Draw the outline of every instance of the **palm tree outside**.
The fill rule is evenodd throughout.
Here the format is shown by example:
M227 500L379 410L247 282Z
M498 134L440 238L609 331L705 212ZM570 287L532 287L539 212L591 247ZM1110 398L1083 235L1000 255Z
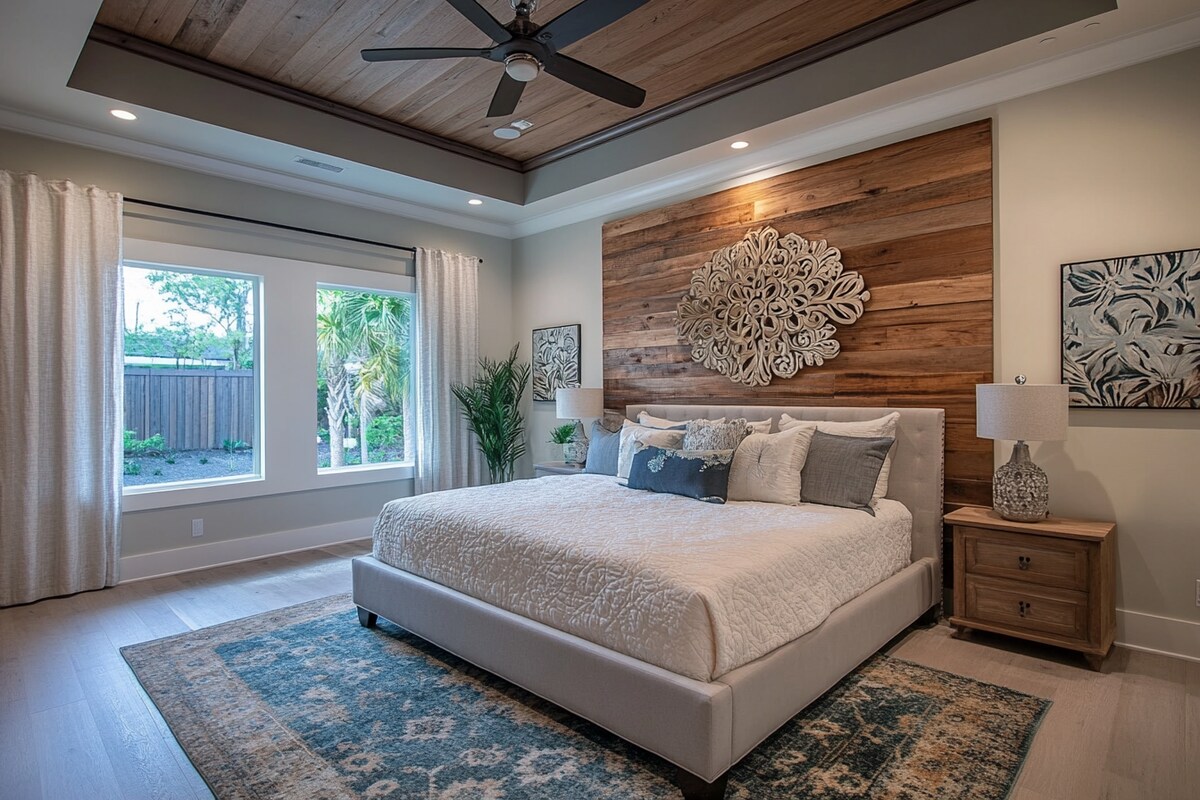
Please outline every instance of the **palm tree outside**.
M325 383L324 413L330 444L329 467L338 467L347 465L345 442L347 426L351 416L358 418L358 463L371 462L373 443L379 460L397 460L385 456L402 441L404 459L411 458L415 438L411 379L411 338L412 304L408 297L380 293L320 287L317 294L317 331L319 372Z

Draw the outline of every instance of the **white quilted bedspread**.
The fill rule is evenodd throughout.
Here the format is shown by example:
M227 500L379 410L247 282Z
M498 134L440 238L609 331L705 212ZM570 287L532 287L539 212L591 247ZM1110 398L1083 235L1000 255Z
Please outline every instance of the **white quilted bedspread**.
M628 489L607 475L550 476L500 485L433 493L387 503L373 530L375 558L490 603L679 674L707 682L816 628L832 611L910 563L911 515L902 503L880 500L876 518L859 511L809 504L794 506L749 502L714 505L676 496Z

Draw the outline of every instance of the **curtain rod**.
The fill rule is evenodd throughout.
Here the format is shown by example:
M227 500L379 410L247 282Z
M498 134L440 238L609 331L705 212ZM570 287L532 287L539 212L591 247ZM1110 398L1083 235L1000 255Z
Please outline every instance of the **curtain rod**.
M289 231L316 235L324 237L402 251L415 255L416 248L412 246L404 246L300 227L209 211L179 206L158 202L126 197L124 202L227 220L269 227Z

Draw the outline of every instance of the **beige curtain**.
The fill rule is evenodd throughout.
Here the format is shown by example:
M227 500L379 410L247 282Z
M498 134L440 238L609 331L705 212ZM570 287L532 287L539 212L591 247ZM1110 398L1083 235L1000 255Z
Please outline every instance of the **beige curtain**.
M122 353L123 331L121 273L121 196L101 189L0 171L0 566L0 607L116 584L118 574L121 474Z
M478 258L422 248L416 248L416 275L418 304L417 411L418 434L416 491L420 493L483 484L483 461L450 388L451 384L468 382L474 377L478 354Z

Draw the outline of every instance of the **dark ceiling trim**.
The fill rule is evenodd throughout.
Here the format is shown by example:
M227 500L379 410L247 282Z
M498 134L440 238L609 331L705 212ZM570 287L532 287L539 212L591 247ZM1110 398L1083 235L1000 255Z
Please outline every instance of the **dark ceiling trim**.
M88 39L112 46L177 67L303 106L388 133L497 166L519 172L523 171L522 163L514 159L431 134L337 103L220 65L99 24L93 24Z
M921 0L911 5L805 49L667 104L524 161L521 168L526 172L544 166L648 127L696 108L851 49L969 3L975 0Z

